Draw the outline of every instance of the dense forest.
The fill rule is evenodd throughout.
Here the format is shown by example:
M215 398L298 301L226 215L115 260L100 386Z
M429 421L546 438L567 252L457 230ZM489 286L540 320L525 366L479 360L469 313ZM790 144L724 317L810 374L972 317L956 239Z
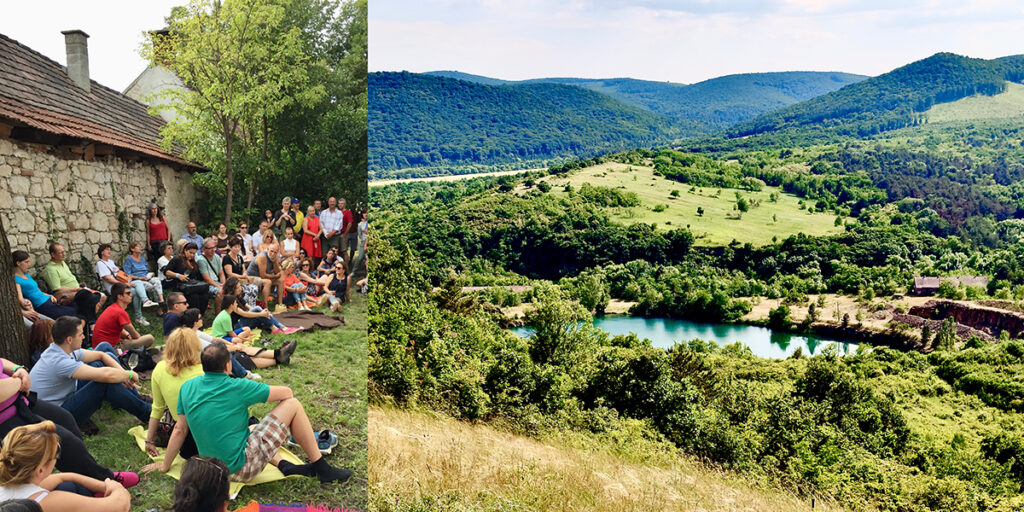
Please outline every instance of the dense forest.
M582 88L558 84L531 84L512 86L490 86L452 79L401 72L369 74L369 165L371 178L376 171L433 165L484 162L491 164L595 155L599 153L664 144L674 138L677 131L666 118Z
M921 123L924 119L920 114L935 104L954 101L974 94L993 95L1004 91L1006 81L1020 82L1024 77L1024 56L1013 56L990 60L969 58L949 53L939 53L930 57L810 100L772 112L730 128L727 133L731 137L740 137L767 132L808 129L816 131L824 130L842 135L867 136Z
M688 85L669 82L658 82L625 78L597 79L569 78L543 78L513 82L454 72L433 72L429 74L488 84L558 83L590 89L626 103L668 116L677 122L685 135L707 134L771 111L822 95L867 78L861 75L835 72L785 72L740 74L723 76Z

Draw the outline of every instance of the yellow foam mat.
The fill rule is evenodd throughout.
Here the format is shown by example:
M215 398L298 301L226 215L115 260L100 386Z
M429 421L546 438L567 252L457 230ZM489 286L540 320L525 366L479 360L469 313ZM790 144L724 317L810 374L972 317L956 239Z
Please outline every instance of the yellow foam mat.
M231 481L229 491L230 496L233 500L245 485L253 485L280 480L286 478L274 465L269 463L254 479L244 483ZM134 438L139 449L149 456L145 449L146 431L142 426L136 426L129 429L128 433ZM178 455L173 462L167 474L176 480L180 479L185 460ZM278 453L283 459L296 464L305 464L295 454L282 446L278 449ZM165 448L157 448L160 454L154 457L149 457L155 462L163 462ZM301 478L301 476L293 475L293 477Z

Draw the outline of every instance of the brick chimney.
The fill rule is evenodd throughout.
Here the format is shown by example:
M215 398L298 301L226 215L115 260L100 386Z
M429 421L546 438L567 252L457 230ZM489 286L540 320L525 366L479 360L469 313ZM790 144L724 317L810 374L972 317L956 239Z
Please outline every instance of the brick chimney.
M77 29L73 30L61 31L65 38L67 61L67 74L78 86L87 92L91 92L88 57L87 42L88 35L82 31Z

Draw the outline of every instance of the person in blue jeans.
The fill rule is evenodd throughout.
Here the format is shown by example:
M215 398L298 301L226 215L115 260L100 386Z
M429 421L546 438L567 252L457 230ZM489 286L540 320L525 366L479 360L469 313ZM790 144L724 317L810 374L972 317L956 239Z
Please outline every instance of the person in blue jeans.
M52 332L54 340L41 356L30 372L31 390L37 393L39 399L57 404L72 414L79 426L88 421L91 416L105 401L116 409L125 410L147 425L152 405L141 398L137 390L139 378L132 370L123 370L117 359L117 353L109 343L101 343L93 350L82 350L84 321L77 317L63 316L55 320Z
M245 327L252 329L262 329L275 334L290 334L300 329L287 327L279 321L268 311L264 310L258 306L254 306L245 302L242 289L242 282L236 277L232 276L226 279L224 290L226 294L235 295L237 306L235 311L231 313L233 328L237 329Z

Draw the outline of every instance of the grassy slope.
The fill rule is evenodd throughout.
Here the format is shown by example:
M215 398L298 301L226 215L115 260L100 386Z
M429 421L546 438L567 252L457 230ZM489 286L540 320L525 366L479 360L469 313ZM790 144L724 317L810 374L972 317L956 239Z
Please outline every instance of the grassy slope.
M735 189L722 189L719 197L714 197L719 189L697 187L693 193L688 185L654 175L653 169L617 163L606 163L575 172L568 176L550 176L543 179L553 186L552 193L563 193L562 188L567 182L577 189L584 183L619 189L637 194L642 204L637 207L612 209L612 218L627 225L641 223L654 224L663 229L689 227L696 237L699 245L725 245L734 240L760 245L771 243L773 237L780 239L800 232L814 236L840 232L843 228L834 225L835 215L828 213L809 214L798 206L800 199L793 195L782 193L778 188L766 187L760 192L739 191L746 199L761 199L761 207L752 208L739 219L728 219L727 214L735 213ZM771 203L768 198L772 192L780 192L778 203ZM669 206L662 212L655 212L654 207L659 204ZM704 215L699 217L696 212L698 207L704 208ZM670 195L673 190L679 190L678 198Z
M810 510L810 503L779 492L760 489L734 475L707 468L655 441L638 442L634 439L623 443L593 435L564 433L554 437L535 439L509 434L488 426L463 423L435 414L376 408L370 411L371 504L377 511L492 511L496 510L541 511L702 510L706 511L745 510L772 511ZM836 510L819 501L815 510Z
M1008 82L1006 92L993 96L976 95L953 102L936 105L927 111L928 120L933 123L982 119L991 119L1020 118L1024 115L1024 85Z
M264 503L283 502L313 502L366 510L367 378L366 374L367 342L366 299L362 294L353 294L353 302L344 309L346 325L337 329L294 334L287 337L298 339L299 343L290 365L259 370L266 384L289 386L304 405L315 429L329 428L339 434L339 444L327 458L331 464L352 469L355 475L346 483L321 485L317 479L298 478L243 488L238 497L229 504L230 509L241 508L251 499ZM93 418L100 427L100 434L86 438L87 447L100 463L117 470L136 471L151 460L136 447L126 431L139 423L136 419L122 412L104 406ZM152 507L168 508L171 504L175 480L163 474L156 473L143 477L139 485L132 489L132 511ZM254 407L252 413L260 417L272 408L268 403ZM150 318L152 325L149 330L161 339L158 319ZM274 336L278 341L287 338L282 336ZM149 381L143 387L149 392Z

